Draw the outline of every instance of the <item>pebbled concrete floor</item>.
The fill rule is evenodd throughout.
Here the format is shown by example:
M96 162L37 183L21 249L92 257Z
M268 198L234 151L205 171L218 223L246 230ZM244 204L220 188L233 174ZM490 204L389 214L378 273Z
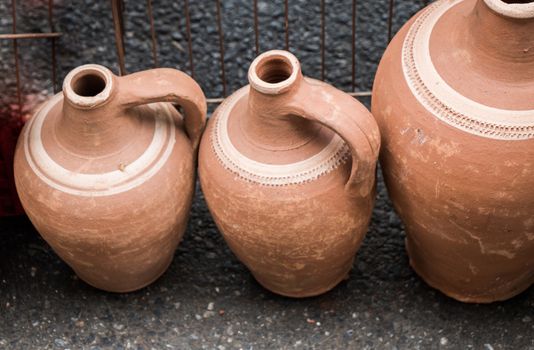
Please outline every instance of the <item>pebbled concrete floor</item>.
M387 198L382 182L372 222L349 279L327 294L314 298L295 300L277 296L262 288L227 248L208 212L199 190L195 199L188 229L169 270L154 284L140 291L122 295L101 292L80 281L39 236L25 217L0 219L1 242L0 247L0 348L13 349L301 349L534 349L534 288L506 302L484 305L470 305L457 302L428 287L410 268L404 249L404 231Z
M534 288L506 302L487 305L468 305L457 302L428 287L410 268L404 249L404 231L388 200L381 181L372 222L349 279L329 293L315 298L296 300L276 296L259 286L228 249L212 221L200 192L196 196L188 229L169 270L154 284L138 292L120 295L101 292L78 280L71 270L59 260L24 217L0 219L0 349L389 349L534 349ZM55 0L55 28L65 34L58 42L58 87L69 70L78 65L90 62L103 64L117 71L110 7L107 1L92 2ZM225 61L229 92L246 83L246 72L254 54L251 1L225 0L222 4L226 54ZM190 1L196 76L208 97L219 97L222 92L218 61L218 40L215 21L215 1ZM377 64L386 45L387 0L358 1L357 60L357 89L370 90ZM346 91L351 87L350 30L351 0L326 0L327 80ZM319 1L291 0L290 5L290 47L301 59L305 75L320 77ZM160 65L188 70L188 58L182 1L154 0ZM50 74L50 44L46 41L19 41L23 92L30 104L53 92ZM127 0L125 17L127 70L133 71L152 67L145 1ZM261 50L283 47L283 0L259 1L261 40ZM18 31L48 31L45 1L18 1ZM0 107L14 102L15 90L11 42L0 42ZM396 0L394 31L423 5L420 0ZM0 31L11 31L10 1L0 0Z

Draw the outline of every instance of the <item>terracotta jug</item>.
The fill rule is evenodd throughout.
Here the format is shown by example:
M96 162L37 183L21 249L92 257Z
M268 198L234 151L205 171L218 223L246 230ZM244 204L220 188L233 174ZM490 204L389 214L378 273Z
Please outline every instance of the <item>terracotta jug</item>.
M442 0L431 4L408 22L392 41L380 64L374 86L372 110L381 128L383 145L381 162L387 186L396 210L406 226L407 238L406 243L412 266L429 284L456 299L466 302L490 302L507 299L527 289L534 281L534 1L468 0Z
M348 275L356 252L367 230L375 195L375 171L379 148L379 132L375 121L367 109L352 97L322 82L303 77L297 58L288 52L275 50L259 55L250 67L248 77L250 84L237 91L222 103L211 118L201 143L199 157L199 177L208 206L219 229L232 250L264 287L278 294L294 297L314 296L330 290Z
M158 278L167 268L185 229L194 191L197 147L206 121L206 101L201 89L188 75L173 69L155 69L120 77L114 75L104 67L96 65L85 65L70 71L64 82L63 91L44 104L24 128L18 142L14 163L17 190L24 208L35 227L61 258L70 265L81 279L98 288L115 292L128 292L144 287ZM182 106L185 116L184 120L171 103L162 102L171 102Z

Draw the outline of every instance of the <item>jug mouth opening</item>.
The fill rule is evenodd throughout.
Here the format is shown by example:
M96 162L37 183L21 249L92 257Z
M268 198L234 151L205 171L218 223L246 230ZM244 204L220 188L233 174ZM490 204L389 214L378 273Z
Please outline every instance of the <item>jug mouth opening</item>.
M513 18L518 19L527 19L534 18L534 0L484 0L487 6L497 13L505 17Z
M91 108L99 106L106 102L110 97L112 89L113 81L111 72L105 67L97 65L85 65L77 68L70 72L65 79L63 86L63 92L67 100L74 105L83 108Z
M254 89L262 93L274 95L283 93L289 89L295 83L300 72L300 65L296 57L292 54L286 51L280 50L273 50L264 53L257 57L250 66L249 73L249 82Z

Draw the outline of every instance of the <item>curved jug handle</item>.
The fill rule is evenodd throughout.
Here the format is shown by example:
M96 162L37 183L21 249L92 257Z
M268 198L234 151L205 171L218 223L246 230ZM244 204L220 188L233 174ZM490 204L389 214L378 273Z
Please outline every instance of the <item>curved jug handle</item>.
M184 111L184 120L186 132L190 140L194 150L197 150L201 136L206 124L207 107L206 103L206 99L199 85L193 79L183 72L169 68L157 68L131 74L117 78L119 86L119 93L118 97L119 103L123 108L128 108L158 102L168 102L176 104L182 107Z
M365 106L351 96L325 83L311 79L305 78L297 85L294 97L286 108L289 108L285 112L302 117L321 124L327 127L342 137L349 147L352 155L352 167L350 176L346 184L346 188L350 193L364 197L372 193L376 179L376 166L378 158L380 145L380 134L378 126L374 118Z

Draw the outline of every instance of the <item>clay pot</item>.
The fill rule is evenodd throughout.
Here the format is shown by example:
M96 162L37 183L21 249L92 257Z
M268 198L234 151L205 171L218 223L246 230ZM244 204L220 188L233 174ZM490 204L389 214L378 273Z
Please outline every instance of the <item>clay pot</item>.
M218 227L232 250L263 286L278 294L294 297L314 296L330 290L348 275L356 252L367 230L375 195L375 171L379 148L379 130L369 111L355 99L327 84L303 77L296 57L285 51L269 51L259 56L251 65L248 75L250 85L242 88L225 100L211 118L201 143L199 158L199 176L206 201Z
M195 178L196 152L206 119L206 101L200 88L188 75L172 69L156 69L118 77L102 66L84 65L70 72L64 82L63 91L45 103L24 128L18 142L14 163L17 190L24 208L35 227L61 258L70 265L81 279L98 288L115 292L128 292L144 287L158 278L168 267L185 230L194 191ZM185 116L185 120L171 104L162 102L172 102L182 106Z
M527 289L534 280L534 1L466 0L446 0L433 3L410 20L392 41L382 60L375 81L372 110L381 128L383 146L381 160L387 186L396 210L406 226L407 248L412 266L429 284L456 299L467 302L490 302L507 299Z

